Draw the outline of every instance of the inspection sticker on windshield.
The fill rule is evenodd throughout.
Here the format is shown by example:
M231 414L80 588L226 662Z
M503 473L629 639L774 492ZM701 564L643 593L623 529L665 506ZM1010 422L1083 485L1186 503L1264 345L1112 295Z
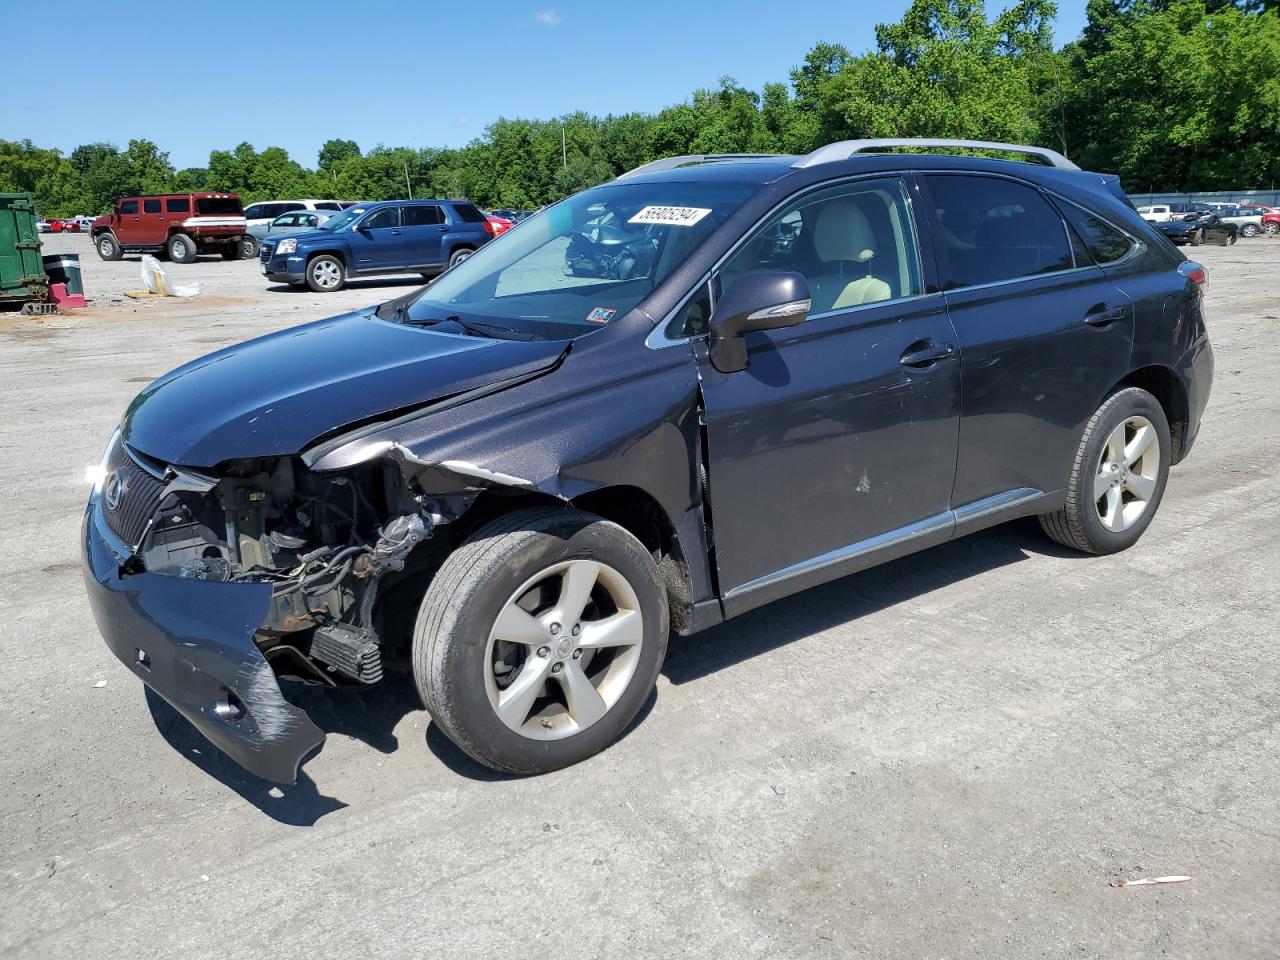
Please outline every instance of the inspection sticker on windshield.
M590 311L587 317L588 322L603 324L608 323L617 312L616 308L596 306Z
M710 213L712 209L677 206L646 206L628 220L631 224L655 224L681 226L693 226Z

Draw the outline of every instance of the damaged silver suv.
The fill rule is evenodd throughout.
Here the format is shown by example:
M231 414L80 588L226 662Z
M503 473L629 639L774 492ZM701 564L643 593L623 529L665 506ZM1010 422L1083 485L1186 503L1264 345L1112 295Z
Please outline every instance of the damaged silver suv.
M659 161L551 207L409 296L223 349L173 371L141 391L108 444L83 523L84 577L97 624L114 654L228 755L260 777L288 783L324 735L282 692L280 678L322 685L376 684L394 663L408 663L433 721L467 753L498 770L536 774L586 759L617 738L651 694L668 642L787 594L1018 516L1039 515L1049 537L1087 553L1119 552L1138 540L1159 506L1170 467L1189 452L1209 393L1214 363L1202 316L1203 272L1133 211L1114 178L1084 173L1053 151L967 141L836 143L803 157L694 156ZM883 147L993 147L1037 162L880 151Z

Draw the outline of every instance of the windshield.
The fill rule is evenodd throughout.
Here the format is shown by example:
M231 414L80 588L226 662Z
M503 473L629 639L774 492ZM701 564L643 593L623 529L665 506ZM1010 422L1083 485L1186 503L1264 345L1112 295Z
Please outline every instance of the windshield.
M623 183L605 185L576 195L532 217L439 277L408 307L408 321L422 323L448 319L501 322L505 327L550 339L573 338L625 314L664 281L757 188L747 184L711 183Z
M319 225L318 229L329 230L340 230L362 217L367 209L364 205L350 208Z
M232 215L243 216L241 203L238 199L232 198L203 197L196 200L197 213L203 215Z

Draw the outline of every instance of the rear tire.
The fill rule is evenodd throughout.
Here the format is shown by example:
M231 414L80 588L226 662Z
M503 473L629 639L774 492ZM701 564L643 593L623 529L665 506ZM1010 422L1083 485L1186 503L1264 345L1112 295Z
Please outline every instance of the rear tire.
M166 250L169 258L172 262L180 264L188 264L196 261L198 250L195 241L186 235L178 233L170 237L166 245Z
M220 250L220 254L224 260L229 261L241 260L245 255L242 243L238 241L230 246L225 246Z
M469 258L475 251L470 248L458 248L451 255L448 266L451 268Z
M120 246L112 235L108 234L102 234L95 241L95 246L101 259L105 261L119 261L123 255Z
M1112 395L1097 410L1084 429L1067 484L1067 502L1061 510L1038 517L1044 532L1052 539L1066 547L1097 555L1116 553L1135 544L1150 523L1158 509L1167 482L1171 444L1170 431L1163 409L1153 396L1140 388L1125 388Z
M340 291L345 285L345 268L341 260L331 255L322 254L315 257L307 264L305 277L307 285L312 291L325 293Z
M651 693L665 655L669 626L666 594L652 556L627 530L592 514L560 507L522 509L492 522L474 533L446 559L426 592L418 614L413 641L413 672L424 703L441 730L472 758L496 770L518 774L544 773L577 763L608 747L627 728Z
M1251 238L1256 236L1261 232L1259 226L1255 224L1250 223L1245 225L1241 228L1240 235L1246 238Z

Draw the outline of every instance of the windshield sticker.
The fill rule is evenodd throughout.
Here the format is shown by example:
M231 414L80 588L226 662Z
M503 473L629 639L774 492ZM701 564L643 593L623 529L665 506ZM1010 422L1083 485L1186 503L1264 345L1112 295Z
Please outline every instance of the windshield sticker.
M713 212L708 208L697 208L677 206L646 206L627 221L633 224L657 224L689 227L696 224L707 215Z
M608 323L616 313L616 308L604 307L597 306L592 309L587 316L588 322L603 324Z

